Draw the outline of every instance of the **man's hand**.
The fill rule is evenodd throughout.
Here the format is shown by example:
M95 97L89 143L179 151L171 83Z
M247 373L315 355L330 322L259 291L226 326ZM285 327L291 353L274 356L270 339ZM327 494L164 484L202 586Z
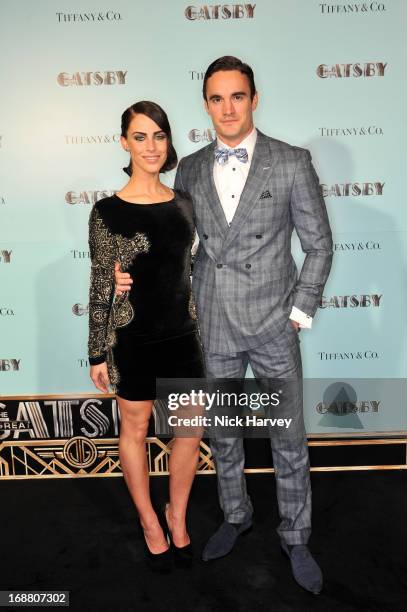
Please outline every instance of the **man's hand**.
M95 386L101 391L105 393L109 393L109 388L110 382L108 374L107 366L106 361L102 363L97 365L90 366L90 377Z
M299 323L296 321L292 319L290 319L290 321L295 330L298 332L300 331Z
M130 291L133 281L129 273L125 273L121 272L120 266L120 262L115 262L114 271L115 269L115 295L122 295L126 291Z

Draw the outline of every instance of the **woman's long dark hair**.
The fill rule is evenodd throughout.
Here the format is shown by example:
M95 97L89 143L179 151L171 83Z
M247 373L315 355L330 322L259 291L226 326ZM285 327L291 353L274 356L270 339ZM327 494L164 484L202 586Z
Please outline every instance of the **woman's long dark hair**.
M123 113L121 119L121 135L126 139L128 129L131 121L136 114L141 114L145 115L155 122L163 132L167 135L168 141L167 159L159 172L166 172L176 167L178 159L177 154L173 145L171 130L167 115L163 109L156 103L149 101L140 101L127 108ZM129 165L123 169L130 177L132 173L132 163L130 159Z

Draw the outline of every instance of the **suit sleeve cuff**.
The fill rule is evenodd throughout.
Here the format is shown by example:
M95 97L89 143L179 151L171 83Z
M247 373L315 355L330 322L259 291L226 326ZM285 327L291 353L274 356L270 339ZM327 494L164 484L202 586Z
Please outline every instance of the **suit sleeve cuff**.
M294 306L293 305L289 318L297 322L301 328L304 328L311 329L312 325L312 317L301 310Z

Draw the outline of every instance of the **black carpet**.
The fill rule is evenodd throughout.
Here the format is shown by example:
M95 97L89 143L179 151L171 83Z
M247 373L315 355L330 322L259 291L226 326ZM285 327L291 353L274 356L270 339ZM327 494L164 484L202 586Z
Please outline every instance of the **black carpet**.
M313 495L313 533L310 546L323 570L325 578L324 591L318 596L312 596L296 585L290 573L289 560L281 555L276 530L278 519L273 475L250 475L248 485L255 508L255 525L252 531L239 539L237 547L228 557L209 563L198 561L191 570L175 570L168 576L154 575L145 565L141 536L132 503L122 478L99 478L2 482L0 512L1 528L1 590L70 590L70 610L156 612L162 611L225 612L267 611L274 612L305 611L367 611L371 612L402 611L407 610L407 472L312 473ZM208 475L196 477L189 512L190 535L198 552L223 518L217 504L216 477ZM161 504L166 496L167 480L164 476L150 479L155 504Z

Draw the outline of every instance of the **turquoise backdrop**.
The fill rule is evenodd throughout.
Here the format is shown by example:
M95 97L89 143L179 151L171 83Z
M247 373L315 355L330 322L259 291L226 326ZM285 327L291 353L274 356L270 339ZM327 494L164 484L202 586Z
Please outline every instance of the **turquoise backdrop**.
M260 99L254 120L263 132L311 151L334 232L334 263L312 331L300 332L305 378L324 379L322 392L311 392L304 409L309 433L340 433L407 430L405 395L399 388L407 367L405 308L407 301L407 215L404 192L406 168L405 76L407 7L405 1L323 3L313 0L259 0L255 3L189 4L187 0L74 0L62 4L44 0L2 3L0 21L0 73L2 77L0 137L0 396L86 393L95 398L87 361L87 318L89 267L87 236L89 211L96 200L121 188L127 179L121 169L128 161L119 144L120 115L133 102L148 98L162 105L169 115L179 158L198 149L214 138L210 121L202 106L202 76L209 63L222 54L237 55L253 67ZM333 381L341 383L327 404L332 408L321 413L322 395ZM339 397L352 404L345 415L335 408ZM377 411L362 409L366 402L380 401ZM295 236L293 243L299 266L303 257ZM165 177L170 185L174 178L174 171Z

